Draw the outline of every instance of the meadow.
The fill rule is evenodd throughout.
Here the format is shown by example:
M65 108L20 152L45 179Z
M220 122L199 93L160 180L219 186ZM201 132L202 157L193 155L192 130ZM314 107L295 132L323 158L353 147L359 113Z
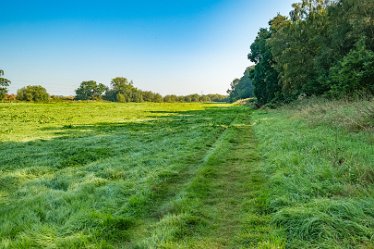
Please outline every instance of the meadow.
M275 110L263 109L254 111L247 106L228 104L178 103L112 103L100 102L32 103L0 103L0 248L374 248L374 188L373 101L347 102L323 102L313 101L290 105Z
M57 103L47 104L13 103L0 105L1 134L0 139L0 248L136 248L215 247L229 243L235 232L240 230L240 207L251 198L246 199L249 175L244 173L251 162L241 163L240 157L249 157L252 150L249 108L223 104L129 104L84 102L86 103ZM239 142L249 136L248 144ZM236 167L226 167L228 163ZM257 158L253 151L253 159Z

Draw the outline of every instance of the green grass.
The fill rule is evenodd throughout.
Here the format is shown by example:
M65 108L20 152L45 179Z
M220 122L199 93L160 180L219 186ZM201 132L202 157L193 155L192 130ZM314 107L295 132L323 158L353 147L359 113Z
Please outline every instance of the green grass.
M276 110L252 110L247 107L234 105L189 103L157 104L150 103L130 104L83 102L44 104L18 103L0 105L0 248L266 248L374 248L374 149L372 101L348 102L330 102L312 100L282 107Z
M269 219L252 208L251 197L263 182L251 184L252 170L251 166L256 164L258 158L252 138L249 108L236 106L208 104L154 104L78 103L38 104L0 104L1 135L0 152L0 248L174 248L178 247L213 248L254 246L260 243L283 243L275 232L268 234L270 230ZM250 222L259 222L259 229L247 228ZM252 236L249 232L258 230L257 234Z
M259 110L252 116L255 121L254 131L259 142L262 159L262 170L267 179L264 196L266 200L268 211L274 225L284 229L287 235L287 248L374 248L374 138L373 127L374 101L361 101L353 102L312 100L291 105L275 110Z

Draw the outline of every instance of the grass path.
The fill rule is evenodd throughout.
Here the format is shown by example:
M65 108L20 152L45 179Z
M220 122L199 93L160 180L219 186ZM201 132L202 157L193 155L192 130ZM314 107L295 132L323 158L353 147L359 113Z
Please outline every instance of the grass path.
M277 230L269 225L269 219L263 211L260 190L264 180L256 170L259 158L256 149L256 142L253 136L248 110L241 109L232 122L223 132L212 147L207 153L190 181L181 189L175 187L174 192L182 191L171 200L167 211L165 214L165 205L161 206L163 213L157 222L148 227L148 238L139 238L134 248L283 248L283 240L276 235Z

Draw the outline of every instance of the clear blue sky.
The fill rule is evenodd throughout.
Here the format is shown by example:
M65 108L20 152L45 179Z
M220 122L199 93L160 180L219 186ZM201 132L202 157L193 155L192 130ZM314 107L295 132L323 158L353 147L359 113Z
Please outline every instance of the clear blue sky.
M62 1L42 0L10 0L0 2L0 69L5 70L5 76L12 81L10 92L14 92L22 86L34 84L43 85L52 94L72 95L82 80L92 80L109 85L111 79L120 76L133 80L136 86L144 90L150 90L165 94L214 93L225 93L232 79L240 77L250 63L247 59L250 43L254 40L259 28L266 26L268 21L279 12L284 15L288 13L294 0L189 0L108 0L104 1L88 0L66 0Z

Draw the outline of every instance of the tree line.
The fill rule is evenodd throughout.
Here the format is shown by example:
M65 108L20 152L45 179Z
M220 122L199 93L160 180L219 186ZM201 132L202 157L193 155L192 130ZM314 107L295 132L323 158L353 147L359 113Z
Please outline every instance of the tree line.
M74 97L58 96L50 96L45 88L41 86L27 86L18 90L16 95L11 95L7 94L7 88L11 82L7 79L3 78L4 71L0 69L0 100L5 99L9 101L20 100L18 101L41 102L45 102L50 100L54 101L81 100L102 100L114 102L119 102L123 103L128 102L227 102L227 96L218 94L208 94L206 95L192 94L184 96L170 95L163 96L157 93L150 91L144 91L139 89L134 86L133 82L123 77L117 77L112 80L109 87L101 83L98 83L93 80L81 82L80 86L75 91L76 95Z
M280 102L289 102L304 96L323 96L333 98L351 97L360 94L370 95L374 94L374 0L338 0L334 1L324 0L303 0L292 5L293 9L287 17L279 14L270 21L268 27L260 29L255 40L251 45L248 57L256 65L248 71L254 87L254 94L259 105Z
M80 85L78 89L76 89L76 100L104 100L108 101L125 103L126 102L225 102L228 96L217 94L209 94L205 95L193 94L184 96L170 95L163 96L158 93L150 91L144 91L135 87L132 81L130 81L126 78L122 77L117 77L111 80L110 88L101 83L97 83L96 81L83 81Z
M253 67L248 67L245 71L243 76L239 79L234 79L230 84L230 89L227 90L228 97L228 101L230 102L234 102L238 100L243 99L250 98L254 96L253 90L253 84L250 73L253 69Z

